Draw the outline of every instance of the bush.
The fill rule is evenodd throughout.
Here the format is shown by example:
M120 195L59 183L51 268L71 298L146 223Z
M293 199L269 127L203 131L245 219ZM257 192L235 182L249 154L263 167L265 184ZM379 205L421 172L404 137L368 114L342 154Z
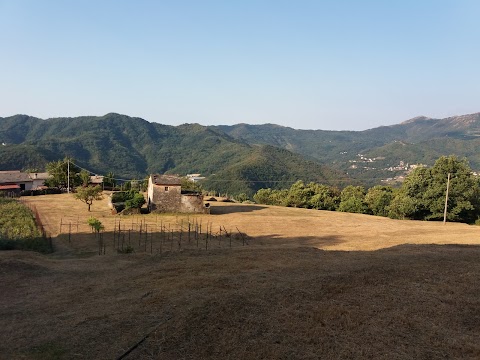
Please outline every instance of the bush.
M146 203L144 196L140 193L136 193L132 198L126 201L125 202L126 209L135 208L139 209L140 208Z
M22 190L20 193L21 196L36 196L41 195L56 194L60 194L63 192L58 188L54 188L56 187L52 188L48 188L43 190Z

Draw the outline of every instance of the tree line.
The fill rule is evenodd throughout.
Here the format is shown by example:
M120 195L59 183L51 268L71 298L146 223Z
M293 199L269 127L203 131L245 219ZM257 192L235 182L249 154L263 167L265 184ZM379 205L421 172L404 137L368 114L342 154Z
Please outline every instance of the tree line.
M449 193L447 211L447 220L451 221L473 223L480 217L480 181L473 173L466 159L460 159L455 156L441 156L432 167L418 167L411 172L399 188L388 186L378 185L367 189L362 186L347 186L343 190L330 186L311 182L306 184L302 181L297 181L288 189L279 190L269 189L261 189L254 194L254 202L261 204L273 205L366 214L389 217L395 219L434 220L443 220L447 185L449 181Z

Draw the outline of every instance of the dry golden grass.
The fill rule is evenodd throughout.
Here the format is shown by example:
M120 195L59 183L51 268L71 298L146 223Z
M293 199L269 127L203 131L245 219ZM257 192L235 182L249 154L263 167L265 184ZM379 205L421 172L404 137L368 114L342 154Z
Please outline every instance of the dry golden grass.
M0 316L2 320L0 354L4 359L99 359L116 358L154 329L150 337L129 355L128 359L474 359L480 358L480 294L478 281L480 272L480 247L409 245L371 252L340 252L301 248L292 249L242 248L234 250L179 252L164 257L135 255L97 256L81 259L57 259L32 253L0 252Z
M204 224L212 224L214 230L223 225L228 231L237 232L236 228L254 238L256 243L272 246L307 246L331 250L375 250L407 243L414 244L480 244L480 227L457 223L450 223L398 220L365 215L258 205L247 205L219 202L212 202L211 215L156 215L120 216L112 215L107 206L106 198L100 202L95 202L90 213L85 205L67 194L23 198L28 202L34 204L40 213L43 222L48 232L55 236L60 233L60 218L64 224L74 223L72 231L76 231L75 223L80 222L80 232L90 232L86 222L90 216L98 218L105 226L107 231L112 231L115 223L120 217L125 227L130 228L143 219L153 228L161 223L176 224L195 220ZM63 233L68 232L68 227L63 225Z
M0 319L0 359L96 359L117 358L148 334L148 338L125 358L133 359L480 359L480 265L479 228L462 224L448 224L392 220L360 215L225 203L212 203L212 214L187 217L233 230L237 227L250 236L250 245L200 251L195 249L165 253L161 256L140 253L125 255L109 253L105 256L84 256L95 252L96 244L86 225L75 237L76 244L69 244L63 235L53 239L61 250L49 256L17 251L0 253ZM67 222L85 221L90 215L99 218L110 232L117 217L110 215L105 203L95 203L90 214L84 205L67 195L27 198L35 204L53 235L57 234L61 216ZM148 222L179 223L188 221L186 216L166 215L147 215ZM131 223L132 217L125 217L124 224ZM426 245L455 243L464 245Z

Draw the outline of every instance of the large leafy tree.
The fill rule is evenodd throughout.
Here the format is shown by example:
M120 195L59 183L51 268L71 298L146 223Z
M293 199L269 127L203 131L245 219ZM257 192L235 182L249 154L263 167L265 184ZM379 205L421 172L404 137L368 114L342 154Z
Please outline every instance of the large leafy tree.
M81 180L79 176L80 169L75 165L73 164L72 160L66 157L62 160L50 162L46 164L46 169L49 174L49 179L45 180L46 185L50 187L66 188L70 182L70 188L71 187L75 187L81 185ZM69 183L67 178L70 177L70 181Z
M82 183L82 186L87 187L90 181L90 172L84 169L82 169L79 174L79 177Z
M379 216L387 216L389 211L390 204L394 197L394 191L392 187L379 185L373 187L369 189L365 197L365 202L373 214Z
M315 184L315 193L309 200L309 207L320 210L328 210L332 211L336 210L340 202L340 191L336 188L326 185L319 184Z
M449 195L447 211L447 219L453 221L474 222L479 213L479 198L480 190L479 183L473 174L466 159L459 159L453 156L442 156L437 160L432 168L417 168L407 177L399 192L391 204L389 216L396 218L403 218L433 220L443 219L448 176L450 173Z
M365 197L366 193L364 188L361 186L357 186L349 185L342 190L340 197L341 201L338 210L344 212L357 213L361 213L365 214L369 212L368 206L365 201Z

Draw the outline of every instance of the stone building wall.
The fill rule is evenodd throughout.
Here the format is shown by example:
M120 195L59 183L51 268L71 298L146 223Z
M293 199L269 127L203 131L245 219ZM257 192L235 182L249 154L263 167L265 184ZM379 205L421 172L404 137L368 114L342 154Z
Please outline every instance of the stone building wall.
M148 191L148 207L151 212L184 213L209 213L209 208L206 207L203 202L203 195L195 193L182 193L180 182L177 177L173 176L151 175L149 180Z
M163 185L152 185L151 193L149 195L149 205L150 211L165 212L180 212L181 208L181 186Z
M180 212L189 213L207 213L210 211L204 206L203 199L203 195L197 194L184 194L186 195L181 195L181 207Z

